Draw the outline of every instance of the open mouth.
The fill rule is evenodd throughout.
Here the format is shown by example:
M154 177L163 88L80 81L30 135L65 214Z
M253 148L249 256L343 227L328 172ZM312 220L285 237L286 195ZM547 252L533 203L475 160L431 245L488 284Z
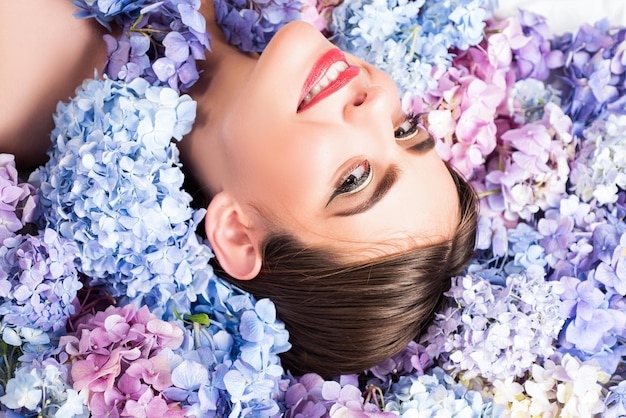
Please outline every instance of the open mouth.
M348 64L344 54L339 49L335 48L326 53L316 62L311 71L304 84L298 107L298 112L302 112L343 87L360 72L360 68Z

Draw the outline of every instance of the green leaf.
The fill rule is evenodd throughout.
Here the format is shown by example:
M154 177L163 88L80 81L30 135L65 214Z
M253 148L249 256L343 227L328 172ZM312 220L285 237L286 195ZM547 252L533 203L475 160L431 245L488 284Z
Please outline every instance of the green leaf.
M197 314L192 314L194 315L186 314L184 316L185 320L200 324L200 325L209 326L210 324L210 320L209 316L205 313L199 313Z

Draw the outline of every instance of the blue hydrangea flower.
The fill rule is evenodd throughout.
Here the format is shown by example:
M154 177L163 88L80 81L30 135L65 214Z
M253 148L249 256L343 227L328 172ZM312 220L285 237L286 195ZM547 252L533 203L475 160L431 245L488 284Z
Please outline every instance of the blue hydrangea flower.
M170 362L173 366L172 377L173 387L167 390L167 395L182 402L198 415L213 413L223 416L246 416L273 417L282 410L278 402L283 396L287 385L278 354L289 350L288 334L283 323L277 319L274 303L267 299L256 301L250 295L227 283L217 280L210 280L203 296L195 303L189 316L184 316L189 326L187 339L182 348L171 354ZM193 322L198 315L207 317L207 321Z
M501 408L495 407L490 399L485 399L479 392L471 390L456 381L439 367L435 367L427 374L419 376L413 375L400 377L399 381L393 385L391 393L386 397L385 411L392 411L398 413L400 417L432 416L461 417L470 417L475 418L493 416L500 416L498 412Z
M52 134L54 142L49 152L50 160L31 177L38 184L43 208L43 221L56 230L62 238L75 241L79 248L79 270L88 276L90 285L102 285L121 303L132 301L146 304L160 312L170 303L184 309L201 292L212 272L207 263L213 254L194 232L204 213L190 208L191 196L181 188L184 179L180 166L178 150L172 139L179 140L190 130L195 117L196 104L188 95L179 96L173 89L152 86L144 79L138 78L129 83L107 80L88 80L77 92L77 96L68 103L59 105L55 118L56 126Z
M485 22L490 16L493 4L486 0L459 0L443 2L432 1L382 0L356 0L343 2L333 10L331 27L331 40L344 50L365 60L387 72L398 85L402 93L408 92L420 95L436 87L436 74L440 74L451 65L453 54L451 50L455 48L463 50L482 41Z
M7 382L4 395L0 397L0 402L14 412L19 412L25 415L6 415L9 416L30 416L34 413L40 416L56 417L83 417L87 411L84 394L80 394L71 388L68 382L68 364L62 364L51 358L41 363L24 365L17 370L14 377Z

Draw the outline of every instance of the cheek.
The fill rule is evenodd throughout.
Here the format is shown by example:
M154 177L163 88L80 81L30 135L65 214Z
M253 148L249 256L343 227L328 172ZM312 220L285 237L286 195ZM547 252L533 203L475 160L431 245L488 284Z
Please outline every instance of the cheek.
M267 140L247 147L233 148L231 158L232 163L230 172L231 183L248 197L258 201L264 201L270 210L274 203L289 209L299 210L298 205L308 205L312 203L314 193L312 191L316 189L315 181L319 174L315 166L314 158L301 147L287 146L278 141L267 138Z

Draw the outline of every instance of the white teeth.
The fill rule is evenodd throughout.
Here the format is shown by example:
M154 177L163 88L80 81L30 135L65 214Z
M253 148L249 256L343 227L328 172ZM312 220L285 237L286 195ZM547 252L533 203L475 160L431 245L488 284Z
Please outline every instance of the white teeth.
M307 104L318 94L325 88L333 81L337 79L340 73L344 71L348 68L348 64L342 61L338 61L331 65L327 71L324 75L319 81L310 91L304 98L299 107L301 108Z

